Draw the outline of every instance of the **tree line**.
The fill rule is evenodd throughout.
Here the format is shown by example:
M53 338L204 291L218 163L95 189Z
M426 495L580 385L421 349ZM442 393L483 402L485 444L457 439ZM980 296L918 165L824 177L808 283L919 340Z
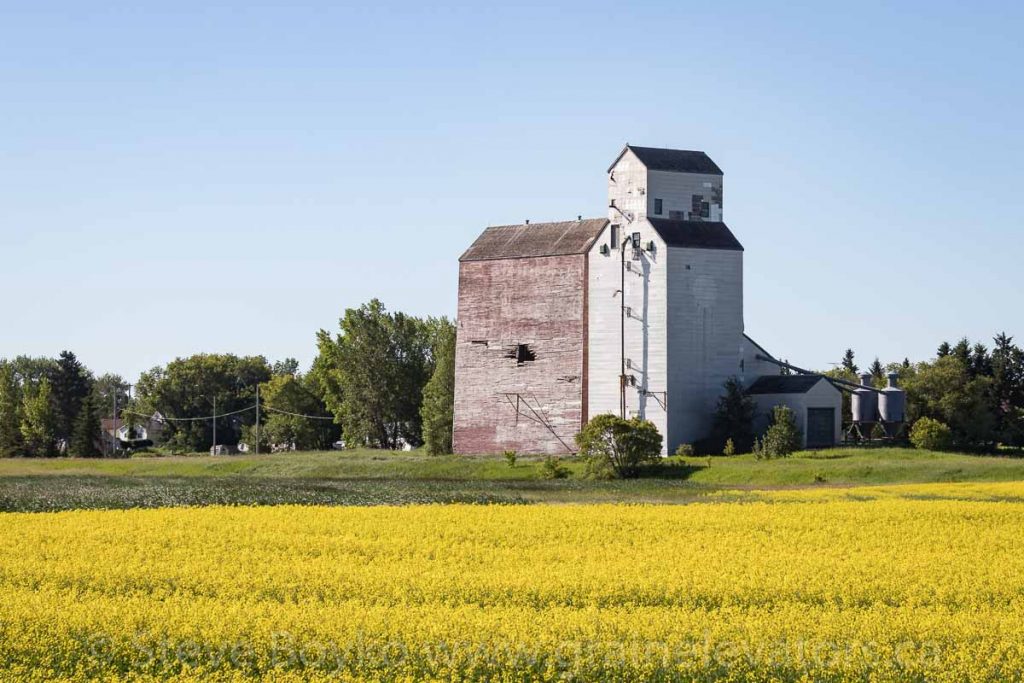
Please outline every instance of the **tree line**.
M84 457L99 456L100 429L98 405L112 399L113 393L121 389L120 379L113 375L94 377L70 351L63 351L56 359L20 356L10 360L0 358L0 457L24 455L47 457L65 452Z
M138 443L113 441L101 433L101 418L115 418L131 432L160 414L161 446L171 452L207 451L214 442L227 446L242 442L254 448L258 434L261 452L279 449L327 449L342 438L346 445L390 449L425 446L432 453L451 452L454 390L455 325L447 318L420 318L389 310L375 300L344 312L336 334L321 329L316 336L317 355L309 371L301 372L296 359L269 362L265 357L202 353L177 359L142 373L133 385L113 373L96 377L68 350L55 359L22 357L0 361L0 456L100 456L107 442L125 449ZM255 411L257 386L260 394L259 430Z
M293 358L270 363L265 357L200 353L144 371L133 385L114 373L96 376L68 350L53 358L20 357L0 361L0 456L99 456L109 441L101 432L100 418L116 417L131 431L157 413L163 416L161 446L172 452L206 451L212 445L216 428L217 444L256 444L258 430L260 450L329 448L341 439L346 445L390 449L425 446L430 453L451 453L454 392L455 325L448 318L422 318L389 311L377 300L346 310L335 333L320 329L316 336L317 355L305 373ZM907 394L907 420L910 425L925 417L948 427L952 446L962 450L992 450L1000 445L1024 448L1024 351L1007 334L999 334L990 347L964 339L952 344L943 341L932 360L915 363L906 360L884 364L877 358L865 368L874 387L885 387L887 372L896 371ZM726 388L710 439L719 453L728 440L738 453L752 449L751 408L739 384ZM854 351L848 349L840 365L821 374L857 382L860 371ZM255 405L258 386L261 406L257 431ZM849 420L849 396L844 393L844 417Z
M875 388L885 387L888 372L896 372L907 397L906 422L911 426L924 417L948 426L952 440L951 446L961 450L991 451L1000 445L1016 448L1024 448L1024 351L1005 332L994 337L992 347L964 338L955 343L941 342L932 360L912 363L908 359L883 365L877 358L864 370ZM852 350L847 350L841 366L823 374L856 382L861 372ZM844 396L844 412L849 420L849 398Z

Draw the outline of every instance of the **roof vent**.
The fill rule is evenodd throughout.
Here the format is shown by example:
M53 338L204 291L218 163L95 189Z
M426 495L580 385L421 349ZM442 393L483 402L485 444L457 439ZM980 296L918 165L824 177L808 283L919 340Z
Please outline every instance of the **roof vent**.
M525 225L529 225L530 224L530 220L528 219L525 220Z

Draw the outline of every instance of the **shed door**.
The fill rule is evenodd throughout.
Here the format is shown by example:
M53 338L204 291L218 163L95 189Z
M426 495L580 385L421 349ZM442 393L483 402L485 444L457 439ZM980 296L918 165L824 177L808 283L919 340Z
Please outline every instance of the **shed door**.
M815 448L830 447L835 445L834 427L835 407L827 408L807 408L807 448Z

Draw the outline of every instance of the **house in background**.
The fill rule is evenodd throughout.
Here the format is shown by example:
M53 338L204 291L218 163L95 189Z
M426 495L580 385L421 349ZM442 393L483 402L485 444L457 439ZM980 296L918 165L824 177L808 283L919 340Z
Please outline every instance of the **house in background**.
M119 448L124 443L147 441L153 443L159 442L162 438L166 422L161 412L156 412L148 418L138 417L133 423L119 418L102 418L101 427L107 446L115 439Z
M747 386L781 373L769 354L745 334L743 319L743 246L723 221L723 172L704 152L625 146L607 171L608 197L607 217L548 223L528 223L487 228L460 259L456 356L454 447L457 453L491 453L505 450L553 454L574 452L574 436L593 415L608 412L652 420L665 438L665 453L707 437L724 382L735 375ZM815 409L813 425L823 425L826 411L833 410L831 437L817 431L814 442L840 439L840 392L828 383L804 393L804 408Z

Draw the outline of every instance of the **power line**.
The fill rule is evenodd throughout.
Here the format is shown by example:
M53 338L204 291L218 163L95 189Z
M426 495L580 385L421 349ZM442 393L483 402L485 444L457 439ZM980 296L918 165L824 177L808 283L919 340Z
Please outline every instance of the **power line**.
M263 406L265 410L282 414L297 417L309 419L330 420L334 420L334 416L319 416L295 413L282 410L267 406Z
M182 422L211 420L255 410L257 406L255 404L245 408L230 412L198 417L179 418L169 417L161 415L163 420L171 422ZM320 420L335 420L334 416L322 416L296 413L271 407L264 404L261 406L262 410L300 418ZM152 414L126 410L122 410L121 414L130 414L142 417L152 418Z
M213 415L198 417L180 418L166 417L161 414L161 418L166 421L179 422L197 421L218 419L224 417L239 414L253 410L257 407L254 405L242 409L230 412ZM130 414L148 418L152 418L153 414L141 413L135 411L121 410L122 414Z

